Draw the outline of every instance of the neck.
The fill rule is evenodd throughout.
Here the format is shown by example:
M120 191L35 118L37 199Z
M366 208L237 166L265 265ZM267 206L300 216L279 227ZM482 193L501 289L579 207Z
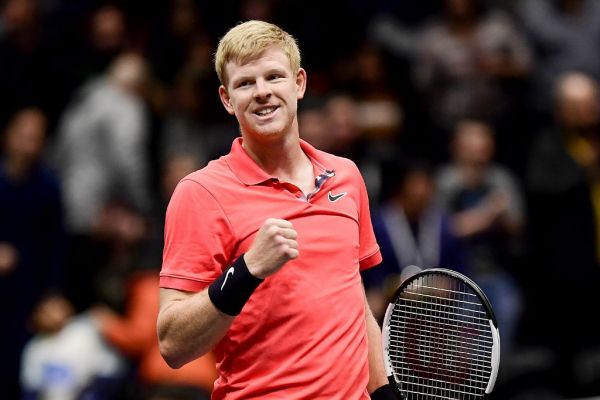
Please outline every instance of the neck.
M291 174L308 159L302 150L299 143L299 136L287 136L271 140L267 140L259 142L243 135L243 139L242 146L250 156L264 171L273 176L279 177L283 175L287 176Z
M477 21L474 17L470 16L464 16L462 17L451 17L447 23L448 29L452 32L459 35L464 34L471 33L476 26L477 25Z
M32 165L24 160L17 158L12 158L8 157L4 159L4 167L7 175L11 180L15 181L19 181L23 179L28 173L31 169Z
M314 188L314 173L312 163L300 146L298 135L290 137L286 137L280 141L275 141L268 143L257 143L245 138L242 145L246 151L250 156L266 173L282 182L288 182L294 184L305 194L310 193Z
M464 163L458 167L462 170L463 181L467 187L474 188L480 185L483 180L483 177L487 169L487 165L479 165L468 163Z

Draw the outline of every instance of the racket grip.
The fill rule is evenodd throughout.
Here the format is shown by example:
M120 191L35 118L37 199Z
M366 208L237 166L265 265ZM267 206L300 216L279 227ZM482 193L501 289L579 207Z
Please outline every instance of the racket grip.
M396 393L391 384L387 384L382 386L375 390L370 396L372 400L398 400L399 398Z

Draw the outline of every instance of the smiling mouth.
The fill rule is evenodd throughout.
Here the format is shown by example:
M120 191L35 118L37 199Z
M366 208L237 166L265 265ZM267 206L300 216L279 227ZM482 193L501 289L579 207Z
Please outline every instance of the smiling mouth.
M276 111L279 108L274 106L272 107L264 108L260 110L254 112L254 114L255 114L262 117L270 115Z

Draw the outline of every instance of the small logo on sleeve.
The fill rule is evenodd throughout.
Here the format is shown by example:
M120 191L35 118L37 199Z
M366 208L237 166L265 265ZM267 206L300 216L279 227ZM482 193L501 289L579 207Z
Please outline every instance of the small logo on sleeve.
M231 267L226 273L223 283L221 287L221 291L222 291L226 283L229 276L234 274L234 267Z
M328 194L328 198L330 202L335 202L337 201L347 194L347 192L343 192L335 195L331 193L331 190Z

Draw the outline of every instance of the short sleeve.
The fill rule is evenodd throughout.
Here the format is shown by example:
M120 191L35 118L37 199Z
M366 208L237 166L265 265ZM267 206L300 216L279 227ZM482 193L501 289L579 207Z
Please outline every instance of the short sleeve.
M372 224L369 203L369 199L365 183L357 167L356 169L359 182L358 186L360 191L359 200L359 238L360 246L359 253L360 271L365 270L381 263L382 258L379 246L376 240Z
M173 194L166 211L165 228L165 243L163 253L163 262L160 274L160 287L188 291L198 291L202 290L215 280L231 262L230 258L234 241L231 226L221 206L212 194L203 186L194 180L184 179L178 185Z

